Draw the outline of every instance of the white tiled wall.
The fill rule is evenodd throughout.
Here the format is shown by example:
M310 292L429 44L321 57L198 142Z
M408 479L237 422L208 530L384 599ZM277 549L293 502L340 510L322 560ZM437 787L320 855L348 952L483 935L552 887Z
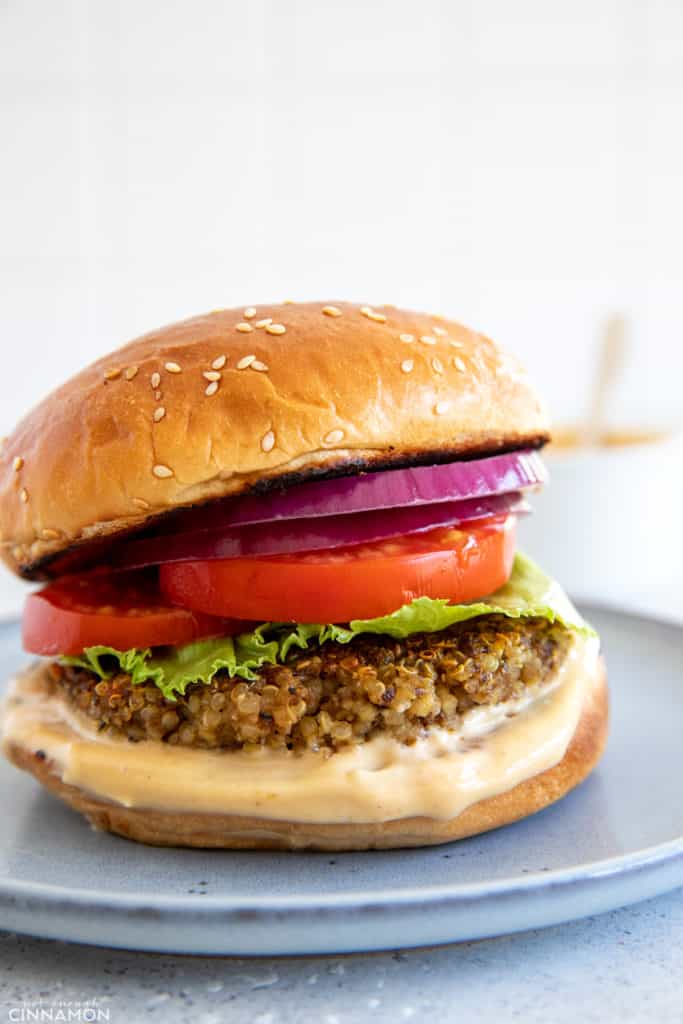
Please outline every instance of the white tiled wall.
M42 393L93 356L148 328L214 306L279 298L336 297L414 305L454 315L494 334L527 358L560 420L579 415L585 406L597 329L606 313L619 309L629 315L632 345L613 418L670 423L680 418L683 365L682 247L683 231L683 4L678 0L453 0L240 0L116 0L0 0L0 347L0 433Z

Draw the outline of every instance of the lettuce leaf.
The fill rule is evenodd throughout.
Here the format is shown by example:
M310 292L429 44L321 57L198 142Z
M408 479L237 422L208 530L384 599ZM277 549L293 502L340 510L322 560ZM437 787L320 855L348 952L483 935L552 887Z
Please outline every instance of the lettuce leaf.
M120 651L104 646L89 647L78 657L61 657L61 664L85 668L105 680L120 671L130 675L133 684L153 683L172 701L193 682L209 683L218 671L226 670L230 676L252 681L263 664L282 663L294 648L306 650L311 643L319 645L328 641L347 643L360 634L379 634L401 639L415 633L439 631L459 622L489 614L501 614L511 618L542 618L585 634L594 634L573 606L560 586L529 559L518 552L509 581L485 601L453 606L445 599L418 598L386 616L368 620L353 620L346 626L315 624L263 623L251 632L232 637L201 640L181 647Z

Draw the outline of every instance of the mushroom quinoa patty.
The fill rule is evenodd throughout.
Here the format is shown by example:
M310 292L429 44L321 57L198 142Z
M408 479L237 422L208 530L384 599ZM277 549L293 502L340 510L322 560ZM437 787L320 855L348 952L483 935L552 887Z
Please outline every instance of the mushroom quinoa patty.
M440 632L417 634L404 640L363 635L345 646L331 641L312 651L291 653L284 664L264 666L251 683L219 671L210 684L194 683L175 701L167 700L154 684L133 685L125 673L103 681L86 670L52 663L48 668L53 687L76 709L98 723L99 730L134 741L150 739L189 747L243 749L271 748L332 750L361 742L380 731L408 744L417 740L429 726L454 727L463 713L476 705L490 705L520 697L527 686L543 682L553 673L569 648L571 633L542 619L514 620L492 614L466 622Z

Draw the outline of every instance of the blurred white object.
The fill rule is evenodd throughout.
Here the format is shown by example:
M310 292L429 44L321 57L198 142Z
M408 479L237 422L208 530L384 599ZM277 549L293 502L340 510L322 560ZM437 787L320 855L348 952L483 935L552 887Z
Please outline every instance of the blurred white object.
M609 402L612 396L617 379L626 359L626 320L621 314L614 314L605 321L602 333L597 371L594 381L590 408L584 424L582 443L588 446L599 444L604 432Z
M683 600L678 593L678 581L683 565L683 532L680 527L683 504L683 433L642 430L610 431L606 429L616 385L627 358L627 324L623 315L613 314L604 322L587 413L583 424L576 430L555 432L557 442L548 449L547 461L551 477L545 491L534 499L534 514L520 526L521 542L574 596L640 610L648 609L678 620L683 613Z
M680 581L683 564L683 434L668 434L637 442L631 438L603 446L551 448L546 459L551 478L543 491L532 499L533 514L520 523L520 545L575 596L638 609L650 608L677 618L683 609ZM678 602L678 608L670 607L671 601Z

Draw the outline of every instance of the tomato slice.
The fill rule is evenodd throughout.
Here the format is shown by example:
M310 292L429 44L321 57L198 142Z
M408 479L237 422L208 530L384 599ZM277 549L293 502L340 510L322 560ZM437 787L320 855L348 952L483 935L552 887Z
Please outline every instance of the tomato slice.
M357 618L373 618L390 613L416 597L446 598L455 603L470 601L492 593L510 577L515 546L515 521L513 516L477 523L467 529L441 528L432 531L333 551L270 557L258 557L166 563L160 567L161 591L175 604L203 612L262 621L345 622Z
M26 601L22 627L24 650L41 655L78 655L87 647L97 645L111 646L119 650L167 645L180 645L202 637L214 635L227 635L247 629L249 624L228 622L221 618L171 606L159 591L156 579L145 574L121 574L66 577L30 595Z

